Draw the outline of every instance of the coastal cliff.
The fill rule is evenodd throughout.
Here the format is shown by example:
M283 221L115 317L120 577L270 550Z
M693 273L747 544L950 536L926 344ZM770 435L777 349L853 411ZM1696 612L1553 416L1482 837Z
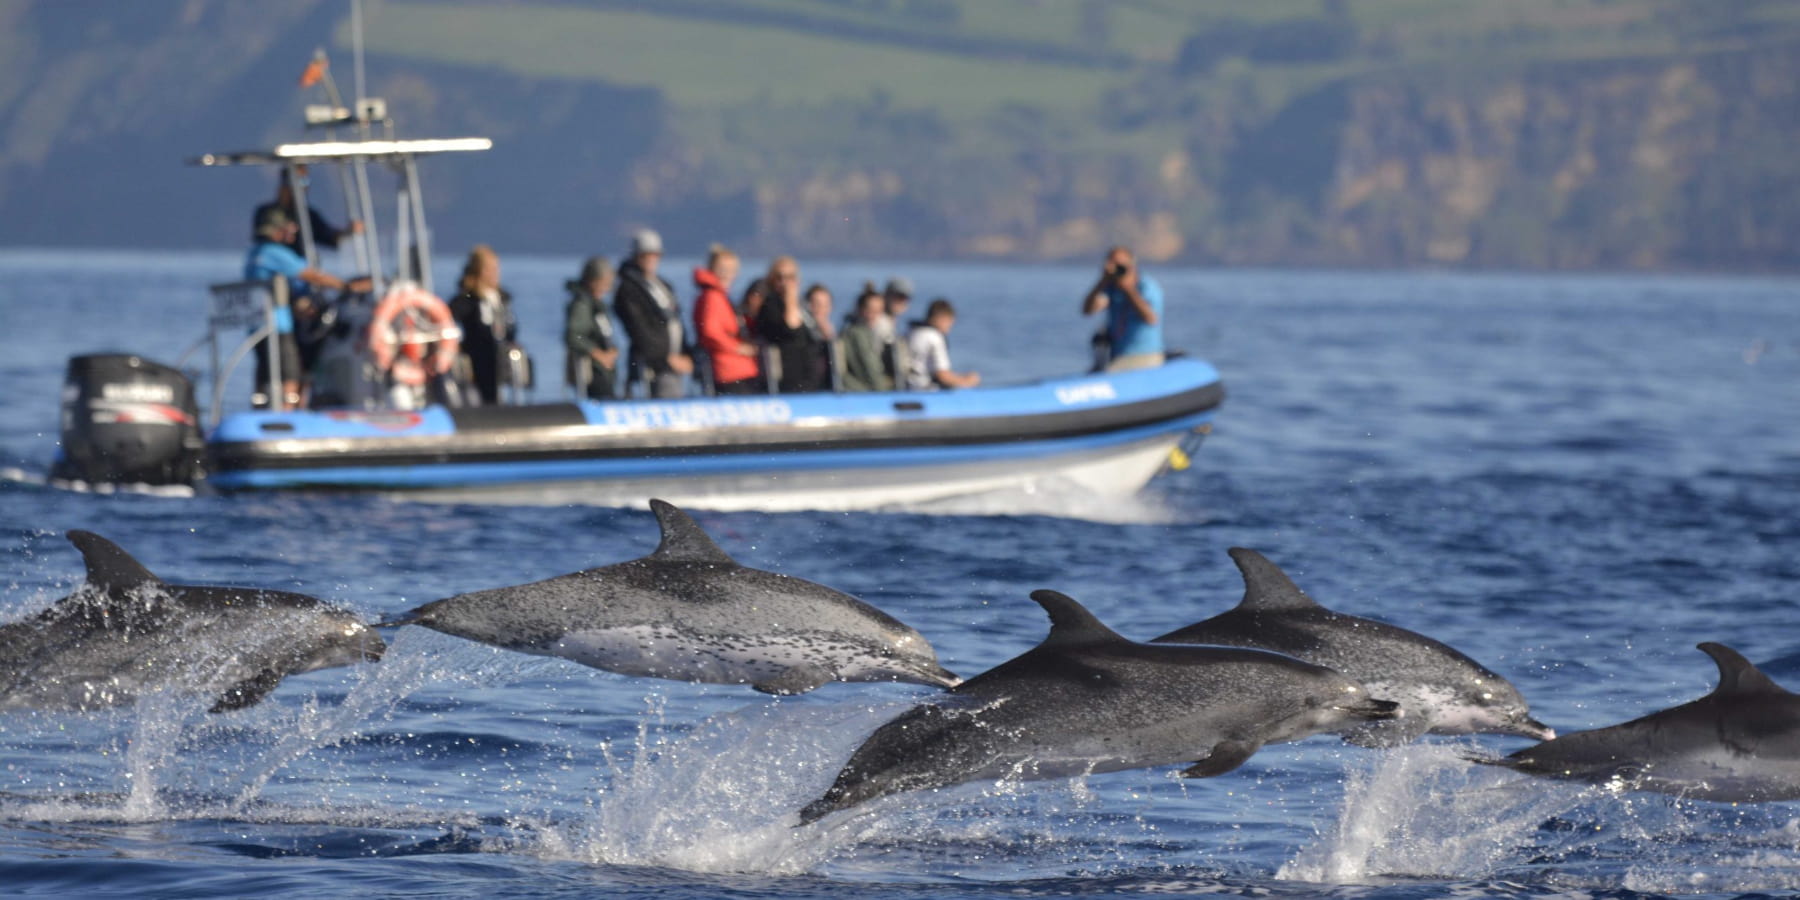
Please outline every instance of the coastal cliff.
M1800 14L1757 0L1688 4L1663 0L1541 0L1500 7L1448 0L1425 18L1397 0L1308 0L1249 23L1201 10L1010 0L989 4L803 0L754 6L687 0L647 8L626 2L489 4L429 0L369 3L370 91L386 97L406 135L487 134L497 149L479 158L432 161L428 177L440 248L481 242L538 252L590 252L650 223L681 247L722 240L755 254L1020 260L1089 258L1115 242L1131 244L1150 260L1234 265L1747 270L1800 269ZM180 158L294 137L302 97L292 80L316 43L330 40L340 61L346 28L337 2L297 0L277 10L236 0L144 0L101 20L64 4L16 0L0 16L0 245L237 246L266 175L184 170ZM180 226L151 228L118 210L124 197Z

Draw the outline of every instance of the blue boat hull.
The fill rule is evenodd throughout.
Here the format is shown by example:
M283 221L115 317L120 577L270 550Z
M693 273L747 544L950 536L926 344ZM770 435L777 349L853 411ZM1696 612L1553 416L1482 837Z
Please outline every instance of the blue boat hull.
M554 404L457 410L435 407L415 412L330 411L238 414L225 419L209 438L209 484L221 490L350 489L409 492L445 499L634 504L653 494L713 508L867 508L1066 477L1101 493L1130 493L1154 475L1175 444L1207 428L1224 394L1217 373L1204 361L1179 359L1157 369L1049 380L1020 386L949 392L831 394Z

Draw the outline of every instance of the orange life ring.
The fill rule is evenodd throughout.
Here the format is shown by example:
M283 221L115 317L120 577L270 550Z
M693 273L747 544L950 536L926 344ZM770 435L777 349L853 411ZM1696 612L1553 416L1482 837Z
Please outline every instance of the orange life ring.
M367 331L368 344L376 366L402 385L419 386L426 382L428 373L423 356L425 344L436 344L430 362L429 374L442 375L449 372L458 354L461 333L447 304L412 282L401 282L390 289L377 306Z

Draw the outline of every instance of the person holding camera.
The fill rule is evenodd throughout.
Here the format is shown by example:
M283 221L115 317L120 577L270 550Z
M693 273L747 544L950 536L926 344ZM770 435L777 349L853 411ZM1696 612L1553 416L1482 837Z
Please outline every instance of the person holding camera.
M1083 315L1091 315L1102 310L1107 311L1107 326L1097 342L1103 337L1109 349L1106 371L1120 371L1161 366L1165 360L1162 324L1164 300L1159 283L1139 270L1133 252L1124 246L1115 246L1109 251L1100 277L1084 298Z

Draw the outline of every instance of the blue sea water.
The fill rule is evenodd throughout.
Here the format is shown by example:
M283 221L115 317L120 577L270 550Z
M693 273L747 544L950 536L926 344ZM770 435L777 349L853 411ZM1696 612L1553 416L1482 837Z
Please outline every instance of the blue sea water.
M1512 751L1518 738L1437 739L1378 753L1323 737L1267 749L1225 777L1186 781L1164 768L1061 781L985 784L886 799L810 828L793 829L794 812L821 792L864 734L926 693L908 685L837 685L779 700L736 688L629 679L407 628L381 664L295 676L253 710L211 716L160 696L102 715L0 713L0 893L199 896L969 897L1170 894L1293 897L1536 897L1785 896L1800 893L1800 805L1723 805L1533 780L1464 762L1466 753ZM1789 279L1154 270L1168 292L1170 342L1215 362L1231 394L1192 469L1164 476L1126 504L1076 496L996 496L882 513L698 514L700 522L745 563L827 583L871 601L925 632L950 668L969 676L1033 646L1047 630L1030 590L1061 589L1128 636L1149 637L1229 608L1242 593L1227 547L1260 548L1326 605L1425 631L1513 679L1544 721L1565 732L1617 722L1706 693L1715 669L1693 644L1721 640L1800 688L1800 281ZM0 621L18 617L63 597L82 577L66 529L98 530L170 580L261 585L306 591L377 618L452 593L528 581L648 553L657 531L647 510L420 505L371 496L105 496L44 488L66 356L122 348L170 362L196 336L206 283L234 278L237 256L0 251L0 465L13 470L0 489ZM956 361L999 383L1080 370L1090 327L1075 314L1088 267L807 265L844 297L862 280L903 273L962 308L952 342ZM505 274L544 372L557 370L561 285L578 260L506 257Z

